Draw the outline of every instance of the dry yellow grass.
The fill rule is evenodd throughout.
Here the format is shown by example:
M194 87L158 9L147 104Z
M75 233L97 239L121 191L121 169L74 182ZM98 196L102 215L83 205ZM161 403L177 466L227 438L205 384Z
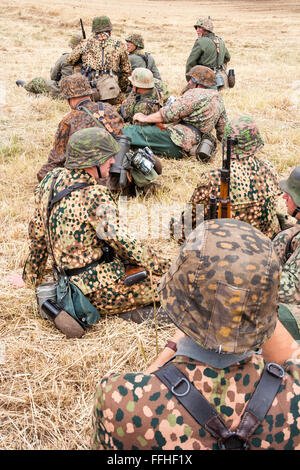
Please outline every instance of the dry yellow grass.
M134 0L125 2L113 0L83 2L70 0L49 2L44 0L12 1L2 0L1 36L0 47L3 64L0 70L0 100L1 230L1 291L0 354L5 353L0 369L0 449L89 449L91 405L96 382L105 372L143 369L156 355L156 347L161 348L172 329L161 329L156 333L153 327L126 323L117 318L102 321L80 340L66 340L51 324L44 321L37 315L34 294L29 290L16 290L8 285L5 278L9 273L21 270L27 251L27 224L33 209L33 189L36 183L35 174L38 167L46 159L57 124L68 108L65 102L52 102L48 97L31 97L15 86L15 79L22 78L27 80L35 76L48 76L50 67L66 46L69 34L77 30L81 16L89 32L92 16L107 13L113 21L115 35L123 38L133 30L143 33L146 43L146 50L152 51L164 79L168 82L173 93L178 92L184 83L184 64L195 37L192 26L196 18L203 15L211 15L215 22L216 33L224 38L232 55L232 65L236 70L237 83L235 88L223 94L229 116L243 112L254 115L265 140L264 156L273 162L281 174L286 174L293 165L299 164L299 101L300 97L299 62L300 57L299 44L300 8L298 1L143 1ZM168 202L187 200L204 167L192 160L182 162L166 161L160 196ZM156 243L174 255L176 246L167 247L166 242ZM218 154L213 165L219 164L220 158Z

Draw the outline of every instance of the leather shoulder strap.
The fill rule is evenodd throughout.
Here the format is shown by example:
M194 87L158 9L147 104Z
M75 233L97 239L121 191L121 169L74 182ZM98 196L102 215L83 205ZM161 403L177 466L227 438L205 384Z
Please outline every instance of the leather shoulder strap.
M258 385L255 390L246 408L239 425L236 431L229 430L220 416L214 408L194 386L185 375L173 363L169 363L153 373L166 385L195 420L215 438L218 440L221 449L246 449L247 447L249 438L264 419L278 391L284 376L284 371L282 367L275 363L268 363L265 368Z

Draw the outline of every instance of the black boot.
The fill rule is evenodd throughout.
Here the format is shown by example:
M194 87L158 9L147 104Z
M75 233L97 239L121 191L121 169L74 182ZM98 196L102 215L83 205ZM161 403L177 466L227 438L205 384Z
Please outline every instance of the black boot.
M17 80L16 83L16 85L20 87L24 87L26 83L24 80Z
M120 314L120 318L128 321L132 321L139 324L143 322L143 321L152 320L155 318L153 305L146 306L142 306L134 310L124 313ZM158 324L172 323L171 322L163 308L160 305L156 310L156 317Z

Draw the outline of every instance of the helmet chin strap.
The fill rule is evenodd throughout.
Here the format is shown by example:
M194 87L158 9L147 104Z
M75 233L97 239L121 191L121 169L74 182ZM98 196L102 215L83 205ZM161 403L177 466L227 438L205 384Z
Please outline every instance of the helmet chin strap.
M96 165L97 172L98 174L98 178L101 179L102 177L101 173L101 169L99 165Z
M296 217L299 212L300 214L300 208L298 205L292 214L292 217Z

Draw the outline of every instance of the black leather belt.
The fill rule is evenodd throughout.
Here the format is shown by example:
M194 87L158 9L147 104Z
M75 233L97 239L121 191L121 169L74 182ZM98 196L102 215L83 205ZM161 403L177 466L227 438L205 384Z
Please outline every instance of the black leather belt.
M93 268L102 263L105 261L105 257L103 255L101 258L88 264L88 265L78 268L70 269L66 269L64 270L65 274L69 277L73 276L78 275L86 271L91 268Z

